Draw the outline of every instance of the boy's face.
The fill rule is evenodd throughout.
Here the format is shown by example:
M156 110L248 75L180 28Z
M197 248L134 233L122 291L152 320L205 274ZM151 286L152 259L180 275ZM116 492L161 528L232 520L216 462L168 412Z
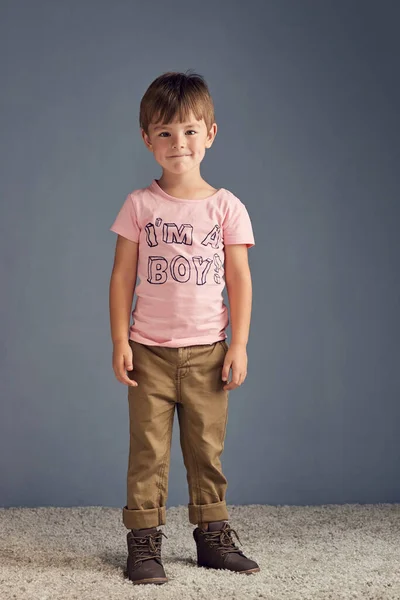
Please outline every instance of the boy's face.
M186 172L200 164L204 157L207 148L211 147L217 131L217 126L215 122L208 133L207 128L203 117L200 122L191 114L187 122L183 123L176 120L166 126L159 123L150 123L148 137L142 128L141 133L146 146L153 152L155 160L165 169L178 174Z

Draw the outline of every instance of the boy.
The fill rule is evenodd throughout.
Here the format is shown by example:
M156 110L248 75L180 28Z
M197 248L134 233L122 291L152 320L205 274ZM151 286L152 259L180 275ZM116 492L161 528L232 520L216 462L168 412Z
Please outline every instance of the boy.
M127 503L123 510L123 522L128 530L128 577L135 584L168 582L161 559L162 532L156 526L166 525L166 505L172 430L175 408L178 414L181 445L189 489L189 522L197 526L193 533L197 548L197 565L210 568L225 569L247 574L260 571L258 564L249 559L235 545L228 519L225 497L227 482L221 468L220 456L223 450L226 430L229 391L242 384L247 374L247 345L250 322L252 291L247 249L255 244L250 218L244 204L228 190L212 188L200 175L200 164L207 148L211 147L217 131L212 100L206 83L201 75L169 72L160 76L151 84L141 100L140 123L143 142L162 168L162 176L147 187L135 190L127 196L110 230L118 234L110 286L110 316L113 347L113 369L117 380L128 386L130 442L127 482ZM222 296L225 276L231 315L232 340L228 348L225 330L229 322L228 311ZM137 274L140 279L133 316L134 323L129 327L130 315ZM230 368L233 377L227 382Z

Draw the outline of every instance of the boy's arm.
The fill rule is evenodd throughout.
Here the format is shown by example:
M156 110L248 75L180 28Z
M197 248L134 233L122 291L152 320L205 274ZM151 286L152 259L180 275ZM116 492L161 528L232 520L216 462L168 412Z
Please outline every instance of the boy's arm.
M229 244L224 247L225 253L225 278L230 308L230 317L232 336L231 341L231 345L242 345L246 346L248 341L251 316L252 294L252 286L251 275L248 260L248 250L246 244Z
M119 235L116 244L114 263L110 281L109 296L110 322L112 342L127 341L129 338L129 332L130 318L137 275L138 243L129 240Z

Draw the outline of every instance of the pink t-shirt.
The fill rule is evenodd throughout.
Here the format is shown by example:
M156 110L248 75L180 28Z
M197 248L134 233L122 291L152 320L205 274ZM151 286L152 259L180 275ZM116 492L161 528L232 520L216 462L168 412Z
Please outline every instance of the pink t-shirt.
M223 188L204 199L181 199L168 195L154 179L148 187L135 190L127 196L110 230L132 241L139 243L137 276L141 279L135 290L137 299L132 315L133 322L129 330L129 338L142 344L175 347L203 344L211 344L227 337L225 330L229 323L228 309L221 294L225 285L224 274L224 244L246 244L249 248L255 244L251 221L245 205L231 192Z

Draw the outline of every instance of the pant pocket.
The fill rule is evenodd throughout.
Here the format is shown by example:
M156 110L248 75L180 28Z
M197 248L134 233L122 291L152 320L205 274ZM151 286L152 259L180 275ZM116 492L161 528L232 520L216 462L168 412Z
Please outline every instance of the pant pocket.
M229 347L226 341L225 340L221 340L221 344L225 350L225 354L226 354L229 348Z

